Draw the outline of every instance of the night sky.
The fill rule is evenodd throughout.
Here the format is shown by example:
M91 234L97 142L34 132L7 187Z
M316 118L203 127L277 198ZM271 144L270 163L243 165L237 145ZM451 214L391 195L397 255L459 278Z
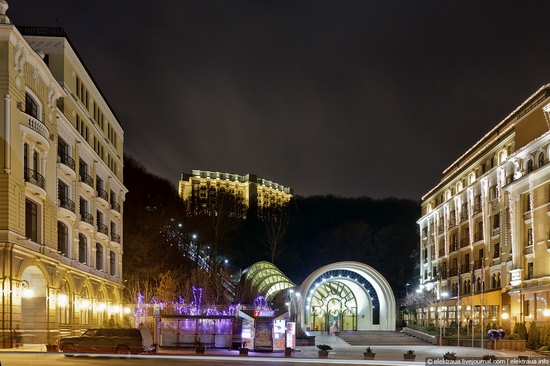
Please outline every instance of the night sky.
M440 181L442 171L541 86L550 82L550 1L434 1L259 0L251 1L167 0L163 1L115 0L8 0L8 16L15 25L63 27L117 115L125 131L125 152L139 160L152 172L177 184L181 173L197 169L256 175L293 188L296 195L332 194L347 197L369 196L377 199L391 196L418 200Z

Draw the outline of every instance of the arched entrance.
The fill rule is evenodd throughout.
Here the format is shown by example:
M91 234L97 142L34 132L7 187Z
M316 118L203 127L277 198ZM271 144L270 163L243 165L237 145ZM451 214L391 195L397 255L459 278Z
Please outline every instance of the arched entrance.
M21 329L24 335L24 343L44 343L44 339L47 337L48 327L48 321L46 281L42 272L37 266L28 266L23 273L21 283Z
M318 330L329 330L337 326L339 330L396 330L395 298L390 286L383 276L373 268L365 264L357 262L338 262L323 267L312 273L302 284L299 289L300 297L294 297L299 309L299 320L303 329Z

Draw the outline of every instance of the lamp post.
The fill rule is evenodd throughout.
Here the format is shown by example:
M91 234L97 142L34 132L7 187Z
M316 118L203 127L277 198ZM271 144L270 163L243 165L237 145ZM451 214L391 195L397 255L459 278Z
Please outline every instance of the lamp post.
M440 331L440 347L442 344L442 338L444 334L444 323L446 319L446 313L445 315L445 319L442 319L441 314L442 313L441 308L442 310L441 302L444 302L444 298L448 296L448 293L446 292L442 292L440 295L439 313ZM446 311L446 306L445 309Z

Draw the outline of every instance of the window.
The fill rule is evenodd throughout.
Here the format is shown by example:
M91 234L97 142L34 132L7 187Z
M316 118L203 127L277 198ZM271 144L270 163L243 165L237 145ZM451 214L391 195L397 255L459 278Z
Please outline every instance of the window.
M28 93L26 93L25 98L25 113L37 119L39 119L39 114L38 105L31 95Z
M80 263L87 264L87 239L83 234L79 234L79 252L78 259Z
M533 245L533 229L531 228L530 227L527 231L527 246L529 246Z
M26 198L25 213L25 233L26 237L30 239L37 244L38 241L38 205L34 202Z
M533 262L529 262L531 263L528 263L528 268L527 279L533 279L534 277L534 271Z
M95 250L96 248L95 259L95 265L97 270L102 270L103 268L103 247L100 243L96 243Z
M533 171L533 160L530 158L527 163L527 173L529 173Z
M61 255L68 256L69 256L68 250L69 248L69 232L67 226L61 222L58 221L58 251Z
M500 257L500 245L501 244L497 243L494 245L494 249L493 258L495 259Z
M500 214L495 214L493 217L493 229L495 229L499 228L500 224Z
M69 186L62 181L58 179L58 198L60 207L64 208L72 212L76 211L75 210L74 203L70 198L70 191Z
M109 262L110 272L109 272L111 276L115 276L116 274L116 254L114 251L110 251L110 255Z
M544 165L544 162L545 156L544 152L541 152L538 157L538 166L540 167Z

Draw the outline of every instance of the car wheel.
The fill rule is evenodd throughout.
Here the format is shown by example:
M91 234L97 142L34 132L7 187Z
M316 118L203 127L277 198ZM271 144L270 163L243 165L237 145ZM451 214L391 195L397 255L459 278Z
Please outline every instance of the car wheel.
M76 352L76 348L72 345L65 345L67 346L63 346L62 352L63 351L65 357L72 357L74 356Z
M124 359L128 357L131 353L129 348L125 346L118 346L115 353L118 354L120 359Z

